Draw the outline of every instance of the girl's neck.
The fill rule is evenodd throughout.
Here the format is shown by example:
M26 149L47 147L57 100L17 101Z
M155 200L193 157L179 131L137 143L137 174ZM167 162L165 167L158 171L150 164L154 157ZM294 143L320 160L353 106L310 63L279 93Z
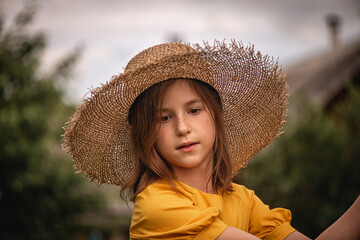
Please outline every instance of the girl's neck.
M188 185L201 191L206 193L217 194L217 190L213 187L212 182L211 175L211 171L205 170L201 172L197 169L198 170L194 171L196 169L188 169L184 168L182 169L176 169L175 172L176 178L180 181Z
M217 194L217 190L213 187L211 179L208 181L201 182L197 181L192 181L188 179L182 179L184 180L178 179L180 181L186 184L203 192L213 194Z

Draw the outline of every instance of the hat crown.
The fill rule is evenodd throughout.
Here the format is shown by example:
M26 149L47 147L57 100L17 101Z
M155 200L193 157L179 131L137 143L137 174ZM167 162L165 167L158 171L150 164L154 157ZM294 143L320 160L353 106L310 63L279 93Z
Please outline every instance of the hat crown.
M193 49L193 48L185 44L179 43L166 43L157 45L154 46L146 49L136 55L130 60L125 69L125 72L134 70L135 69L141 68L148 65L148 64L157 63L164 59L168 57L172 57L175 55L181 55L189 53L193 53L197 51Z

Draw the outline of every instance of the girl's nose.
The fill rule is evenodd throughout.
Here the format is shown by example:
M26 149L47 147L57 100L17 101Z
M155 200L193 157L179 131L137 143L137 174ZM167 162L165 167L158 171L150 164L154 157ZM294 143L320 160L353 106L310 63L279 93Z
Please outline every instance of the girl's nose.
M191 129L189 124L187 120L183 117L182 118L178 118L176 123L177 125L176 124L176 128L175 130L177 135L180 136L185 135L189 133L190 133Z

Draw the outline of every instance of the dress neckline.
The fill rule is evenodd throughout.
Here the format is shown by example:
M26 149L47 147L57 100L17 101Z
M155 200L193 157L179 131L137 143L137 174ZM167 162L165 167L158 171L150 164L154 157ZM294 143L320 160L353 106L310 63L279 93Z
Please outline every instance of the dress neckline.
M198 192L202 194L213 196L220 196L221 194L219 189L217 189L217 193L208 193L194 187L190 186L190 185L183 182L179 180L175 180L174 182L178 185L180 185L180 187L182 187L189 191L194 192L194 191Z

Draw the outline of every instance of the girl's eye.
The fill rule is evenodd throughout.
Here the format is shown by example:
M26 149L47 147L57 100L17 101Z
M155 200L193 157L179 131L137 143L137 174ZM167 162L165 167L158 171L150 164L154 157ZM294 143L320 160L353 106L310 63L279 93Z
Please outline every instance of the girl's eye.
M170 118L170 116L162 116L161 119L162 122L165 122L169 120Z
M188 113L195 114L196 114L200 112L200 109L192 109L188 111L190 112Z

